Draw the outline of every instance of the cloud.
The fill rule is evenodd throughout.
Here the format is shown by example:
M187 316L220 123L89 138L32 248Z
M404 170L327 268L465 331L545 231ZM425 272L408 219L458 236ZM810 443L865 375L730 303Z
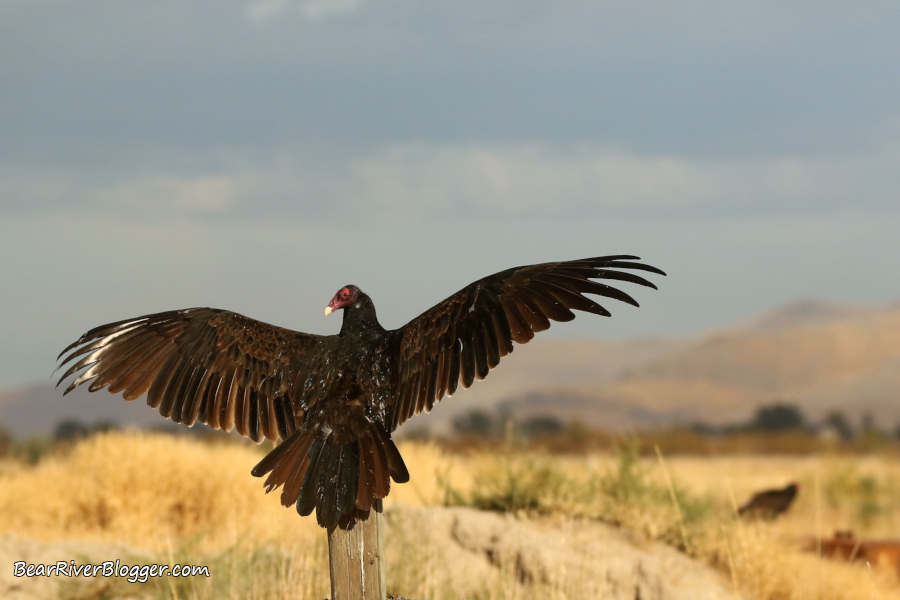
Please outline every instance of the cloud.
M187 174L183 163L141 165L138 171L84 171L0 164L0 212L73 209L141 215L181 215L187 218L257 218L271 214L317 221L387 219L419 220L440 217L501 215L548 218L576 218L615 214L646 216L691 214L697 211L751 214L816 214L843 208L882 210L896 205L895 191L900 185L900 145L887 145L876 151L848 156L700 157L672 154L643 154L592 144L488 143L433 144L408 141L327 155L314 148L281 149L266 156L234 155L211 165L208 161Z
M320 21L326 18L346 15L354 12L361 8L362 4L360 0L307 0L299 5L301 13L307 20L315 22Z
M198 174L191 176L179 175L163 172L152 175L136 174L128 172L93 172L67 168L39 167L25 167L21 165L0 165L0 212L60 214L76 212L95 212L141 216L156 213L189 217L212 216L226 213L244 198L248 197L255 186L246 176L231 174Z
M161 209L178 213L207 215L223 213L233 206L240 194L241 181L237 178L221 175L214 176L182 177L162 176L114 185L96 190L96 196L100 202L118 209L134 210Z
M597 145L495 144L431 144L407 143L382 146L366 155L331 164L316 176L326 178L335 185L330 191L333 203L352 202L366 214L386 216L465 212L552 217L598 215L610 212L679 214L700 209L768 213L819 212L841 207L893 207L900 176L895 167L900 158L900 147L888 146L870 153L846 156L791 156L732 158L695 157L671 154L641 154Z
M255 0L246 7L245 14L250 21L258 24L266 22L283 15L291 9L296 9L303 18L311 22L318 22L328 18L347 15L359 10L362 6L361 0L306 0L295 4L287 0Z
M580 146L557 148L534 144L494 145L453 145L431 146L416 144L402 144L383 148L380 152L353 162L348 169L360 192L366 195L372 203L386 210L402 209L421 204L448 209L463 206L495 212L530 213L562 213L585 210L654 207L673 208L692 204L711 191L701 168L689 161L663 156L643 157L607 149Z
M288 0L257 0L247 5L245 13L248 19L255 23L262 23L283 14L288 8L289 4Z

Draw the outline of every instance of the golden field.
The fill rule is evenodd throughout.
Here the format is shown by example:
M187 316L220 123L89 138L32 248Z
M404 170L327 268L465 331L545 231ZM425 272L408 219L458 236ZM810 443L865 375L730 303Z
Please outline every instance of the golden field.
M900 584L890 568L828 561L801 550L810 537L850 529L861 537L900 538L900 460L888 453L858 456L827 453L810 456L639 457L627 443L620 451L551 457L521 448L451 455L434 444L405 442L400 448L411 472L411 483L393 487L385 506L471 506L508 512L520 521L558 530L596 522L612 524L638 546L662 542L717 570L734 597L757 600L900 599ZM131 562L209 564L212 578L152 579L147 584L129 584L117 579L82 582L61 581L59 598L291 598L320 600L328 596L327 540L312 518L303 518L279 505L277 493L264 495L261 481L248 473L266 449L229 441L209 442L134 432L98 434L51 454L33 466L10 459L0 461L0 537L48 543L118 544L130 549ZM388 530L389 592L416 599L447 600L454 598L589 598L590 577L567 577L565 584L522 582L500 567L495 579L476 590L437 582L439 570L453 567L436 561L434 552L409 535L392 535ZM784 485L792 480L802 484L801 494L789 513L774 523L743 523L734 518L734 507L759 489Z

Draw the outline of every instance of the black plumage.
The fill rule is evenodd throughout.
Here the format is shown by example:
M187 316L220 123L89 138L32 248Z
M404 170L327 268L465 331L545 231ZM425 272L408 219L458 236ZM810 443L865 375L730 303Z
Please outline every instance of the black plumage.
M572 321L575 309L608 317L611 313L584 294L607 297L638 306L628 294L596 280L620 281L656 288L633 271L665 274L631 256L619 255L511 268L474 282L396 330L385 330L378 322L372 299L352 284L339 290L325 311L345 310L340 334L322 337L273 326L231 312L210 308L194 308L148 315L93 328L63 351L61 366L69 365L59 382L75 374L65 393L90 380L91 392L107 387L130 401L146 394L148 404L173 421L191 426L198 420L216 429L233 430L257 442L283 440L251 472L264 477L267 492L282 486L281 501L306 516L316 511L318 522L326 528L365 515L376 501L389 493L391 479L401 484L410 477L390 434L412 416L432 409L442 398L485 378L515 346L526 343L553 321Z

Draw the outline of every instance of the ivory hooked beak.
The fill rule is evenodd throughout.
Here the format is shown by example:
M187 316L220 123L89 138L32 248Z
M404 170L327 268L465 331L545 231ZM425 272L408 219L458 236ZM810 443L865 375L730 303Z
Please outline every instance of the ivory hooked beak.
M327 317L333 312L333 310L331 306L327 306L324 311L324 316Z

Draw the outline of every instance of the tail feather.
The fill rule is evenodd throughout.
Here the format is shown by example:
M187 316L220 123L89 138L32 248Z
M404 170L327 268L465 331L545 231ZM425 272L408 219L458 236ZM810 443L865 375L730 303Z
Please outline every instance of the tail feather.
M298 512L302 516L307 516L311 514L315 507L315 500L318 483L325 465L325 457L323 457L323 449L326 445L324 440L316 439L311 448L309 456L310 460L302 485L296 507Z
M375 453L370 436L364 435L358 442L360 449L360 474L358 486L358 492L356 500L356 507L362 511L366 511L370 510L375 499L375 483L376 479L375 470Z
M353 507L358 493L360 462L359 448L358 443L348 445L343 448L339 465L339 473L337 483L336 504L335 504L338 516L342 515Z
M384 448L386 452L390 476L397 483L405 483L409 481L409 473L400 453L387 432L376 428L376 433L381 439L381 444Z
M299 437L294 450L285 455L281 466L273 470L271 477L277 476L284 482L284 486L281 497L281 504L286 507L295 504L300 494L301 487L310 462L309 457L309 451L316 437L310 433Z
M255 476L259 477L270 472L264 484L267 493L284 484L281 500L284 506L289 506L295 503L299 494L299 485L303 480L308 463L307 456L315 437L313 433L302 434L296 431L258 463L251 472Z
M374 459L373 470L375 474L375 498L384 498L389 494L390 488L390 484L389 467L386 448L377 434L373 434L370 430L369 435L372 440L372 445L374 449L373 455Z
M292 449L300 434L295 434L285 440L270 452L251 470L251 474L256 477L260 477L265 474L276 469L278 465L287 452Z
M315 510L318 524L327 528L365 518L377 501L389 495L391 478L398 483L409 481L409 473L399 452L388 433L379 427L371 427L356 442L343 446L330 444L325 440L316 437L316 430L304 433L296 431L255 466L251 474L260 477L268 473L265 485L267 493L283 485L281 501L286 507L295 503L299 515L308 516Z
M317 521L321 526L326 527L339 518L340 514L337 510L337 499L338 483L341 460L344 447L326 444L322 448L319 464L322 465L321 472L314 491Z
M359 478L359 461L358 444L354 443L344 446L333 446L326 444L323 448L320 463L325 465L318 483L316 497L316 514L318 523L324 527L330 527L337 523L340 518L354 506L357 493L357 489Z

